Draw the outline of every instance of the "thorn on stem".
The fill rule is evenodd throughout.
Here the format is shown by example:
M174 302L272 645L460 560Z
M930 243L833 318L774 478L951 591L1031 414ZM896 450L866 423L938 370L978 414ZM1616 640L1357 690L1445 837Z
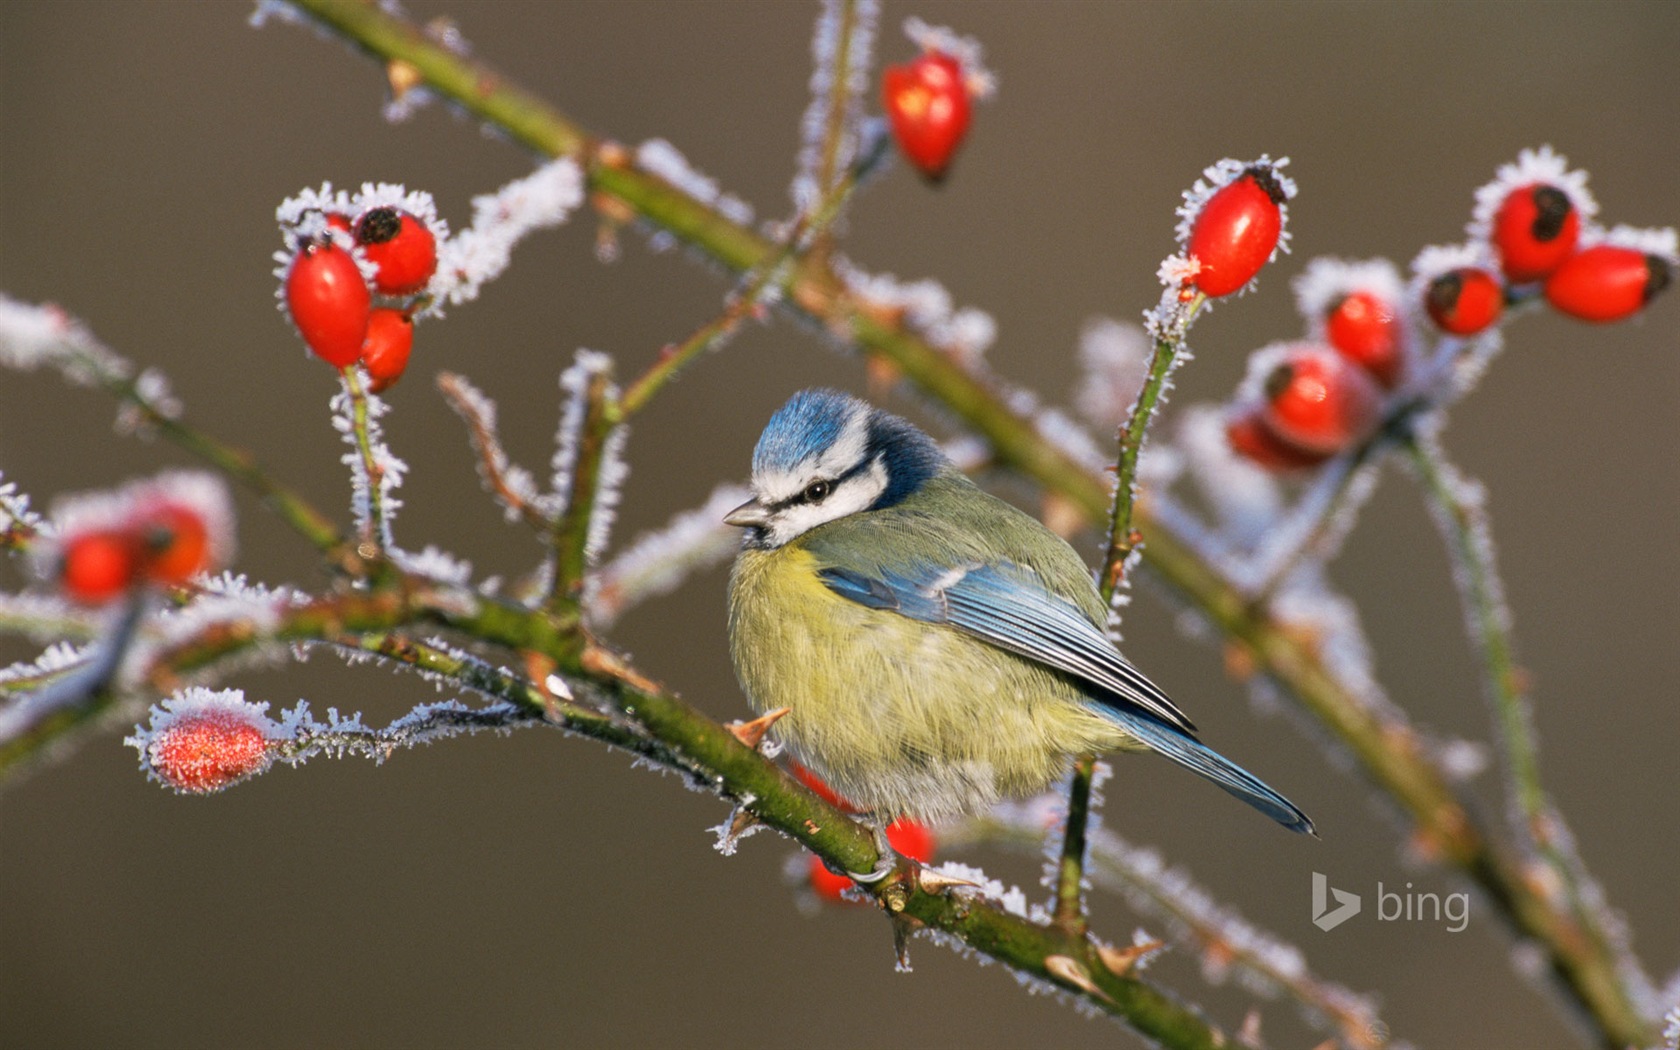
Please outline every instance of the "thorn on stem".
M747 722L731 722L724 727L745 746L752 750L757 751L768 731L776 722L790 713L791 708L783 707L768 712L757 718Z
M1072 957L1058 954L1047 957L1044 963L1046 971L1057 979L1105 1002L1112 1002L1111 998L1096 985L1089 972L1082 963Z
M1161 950L1165 947L1163 941L1151 940L1123 948L1117 948L1105 945L1098 945L1096 950L1104 965L1116 976L1126 977L1137 967L1139 963L1153 953Z

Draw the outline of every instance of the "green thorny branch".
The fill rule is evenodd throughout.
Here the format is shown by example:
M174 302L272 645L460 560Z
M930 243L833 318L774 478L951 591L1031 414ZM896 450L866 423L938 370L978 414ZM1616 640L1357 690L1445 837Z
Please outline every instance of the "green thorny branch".
M1432 852L1469 873L1520 934L1544 945L1553 975L1606 1047L1646 1043L1652 1035L1603 945L1526 878L1521 855L1490 837L1424 751L1414 730L1392 716L1370 710L1329 671L1310 641L1277 621L1140 507L1133 527L1148 539L1143 560L1233 643L1251 653L1256 667L1283 685L1353 753L1366 773L1418 826L1418 837ZM423 85L537 153L579 159L599 205L659 227L736 272L752 271L776 253L776 245L657 178L633 168L622 150L605 150L600 140L506 79L443 48L405 20L357 0L294 0L308 16L387 64L400 62ZM1109 509L1107 485L1042 436L1032 422L1009 408L994 381L922 338L895 315L856 298L822 257L813 252L789 267L782 280L782 302L867 354L890 361L898 371L991 443L998 461L1058 493L1096 521ZM932 896L941 906L920 904L924 895L913 893L904 913L920 919L962 911L949 897ZM831 849L824 854L853 870L869 870L866 858ZM976 947L999 946L988 930L971 929ZM1089 970L1107 990L1106 969Z

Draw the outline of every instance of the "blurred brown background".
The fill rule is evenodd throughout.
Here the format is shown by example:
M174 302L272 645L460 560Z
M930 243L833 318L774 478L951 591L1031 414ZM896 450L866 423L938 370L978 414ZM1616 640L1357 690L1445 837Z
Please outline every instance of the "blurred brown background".
M318 761L208 800L179 798L145 782L112 733L0 795L0 1043L9 1046L1135 1046L1135 1036L1018 992L1010 978L918 942L913 976L894 975L887 923L857 908L801 915L780 876L790 846L761 835L728 860L710 849L723 806L585 743L536 732L451 742L375 765ZM1409 259L1420 246L1459 238L1475 188L1522 147L1550 142L1588 170L1609 222L1680 223L1679 4L1022 4L888 3L878 54L897 62L913 51L896 27L910 13L978 35L1002 84L941 192L901 168L859 199L845 250L868 268L939 279L1000 323L994 367L1066 402L1079 326L1096 313L1131 318L1153 301L1179 190L1218 157L1287 154L1302 191L1291 217L1296 252L1200 325L1174 404L1224 397L1252 347L1299 331L1286 281L1314 254ZM325 411L332 378L306 356L273 306L274 205L303 186L381 179L432 189L452 224L466 225L471 197L529 169L530 158L435 107L394 128L380 120L380 71L335 43L283 26L251 31L245 4L0 4L0 289L25 301L59 301L125 356L164 368L198 424L255 451L321 505L344 510L346 483ZM1680 296L1671 292L1642 322L1601 329L1540 315L1512 327L1509 348L1446 435L1463 467L1487 481L1523 658L1535 677L1546 777L1656 975L1680 965L1671 844L1680 792L1673 770L1680 567L1676 422ZM1440 872L1406 868L1386 812L1284 717L1258 717L1213 650L1178 635L1171 606L1147 589L1126 621L1129 652L1183 702L1214 744L1287 792L1319 821L1323 842L1300 841L1160 762L1124 761L1108 791L1108 825L1163 850L1258 924L1300 944L1315 969L1358 990L1380 990L1395 1034L1438 1048L1569 1046L1567 1023L1507 965L1511 942L1478 899L1466 932L1362 918L1326 935L1309 924L1310 871L1359 893L1408 881L1441 893L1463 888ZM596 263L588 218L521 246L510 274L421 335L412 375L393 392L392 444L414 467L398 535L460 552L486 574L523 571L539 552L481 496L461 428L428 385L435 369L462 370L498 401L510 451L529 465L546 463L556 410L554 377L578 345L613 352L631 373L716 311L725 286L714 274L630 237L616 266ZM412 4L416 16L453 15L479 55L593 129L628 142L663 135L765 217L786 214L814 4ZM635 429L621 541L740 476L766 415L794 389L820 381L861 389L858 368L780 320L694 368ZM1391 472L1334 574L1361 603L1386 685L1416 719L1444 733L1485 739L1487 720L1440 546L1408 482ZM0 374L0 469L41 500L187 461L174 448L112 437L108 402L46 375ZM615 634L644 667L720 718L745 710L724 654L721 570L628 617ZM421 683L319 656L308 666L238 678L254 699L356 710L381 723L435 694ZM241 495L240 569L270 582L318 583L309 552ZM1182 952L1155 974L1235 1025L1249 999L1205 986ZM1285 1005L1264 1009L1274 1046L1316 1042ZM1099 903L1098 928L1122 939L1139 920L1111 898ZM993 871L1033 887L1036 864L983 855Z

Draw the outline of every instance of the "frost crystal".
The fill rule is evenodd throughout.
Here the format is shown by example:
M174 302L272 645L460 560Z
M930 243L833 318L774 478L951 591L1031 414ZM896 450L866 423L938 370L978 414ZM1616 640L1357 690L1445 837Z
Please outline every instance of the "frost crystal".
M853 295L880 309L902 313L907 323L936 345L971 365L990 347L996 336L996 324L989 314L971 306L954 310L952 296L938 281L929 279L906 283L891 274L869 274L837 256L834 268Z
M459 304L476 299L483 284L498 277L507 267L516 244L535 230L560 226L584 200L583 175L575 161L562 157L541 166L528 176L509 182L494 193L473 198L473 225L438 245L439 263L427 292L439 303Z
M1680 265L1680 253L1677 249L1677 234L1674 228L1639 228L1623 225L1618 225L1606 231L1593 231L1591 236L1584 232L1581 246L1586 247L1601 243L1631 249L1647 255L1654 255L1665 259L1671 266Z
M956 59L963 70L966 88L973 97L983 100L990 97L997 91L997 76L984 66L982 45L975 38L959 34L948 27L931 25L912 15L903 23L903 31L907 37L924 51L937 51Z
M128 378L136 373L132 365L102 345L78 322L55 305L25 305L0 293L0 365L24 371L44 366L56 368L71 382L86 386Z
M662 138L643 141L636 149L636 165L643 171L661 178L686 195L711 208L738 225L751 226L753 219L753 209L745 202L721 191L716 181L695 169L675 146Z
M718 485L704 505L677 515L661 530L642 534L591 578L586 589L588 614L592 624L602 629L610 626L624 611L641 602L670 593L690 575L716 565L733 556L740 546L739 530L722 523L723 516L750 496L749 489L737 484Z

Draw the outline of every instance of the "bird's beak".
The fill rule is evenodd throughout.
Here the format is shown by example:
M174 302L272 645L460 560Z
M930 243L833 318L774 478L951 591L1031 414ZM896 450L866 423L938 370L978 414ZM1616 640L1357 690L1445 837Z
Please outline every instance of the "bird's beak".
M769 513L767 508L755 498L740 505L724 516L723 521L728 525L745 528L765 526L769 521Z

